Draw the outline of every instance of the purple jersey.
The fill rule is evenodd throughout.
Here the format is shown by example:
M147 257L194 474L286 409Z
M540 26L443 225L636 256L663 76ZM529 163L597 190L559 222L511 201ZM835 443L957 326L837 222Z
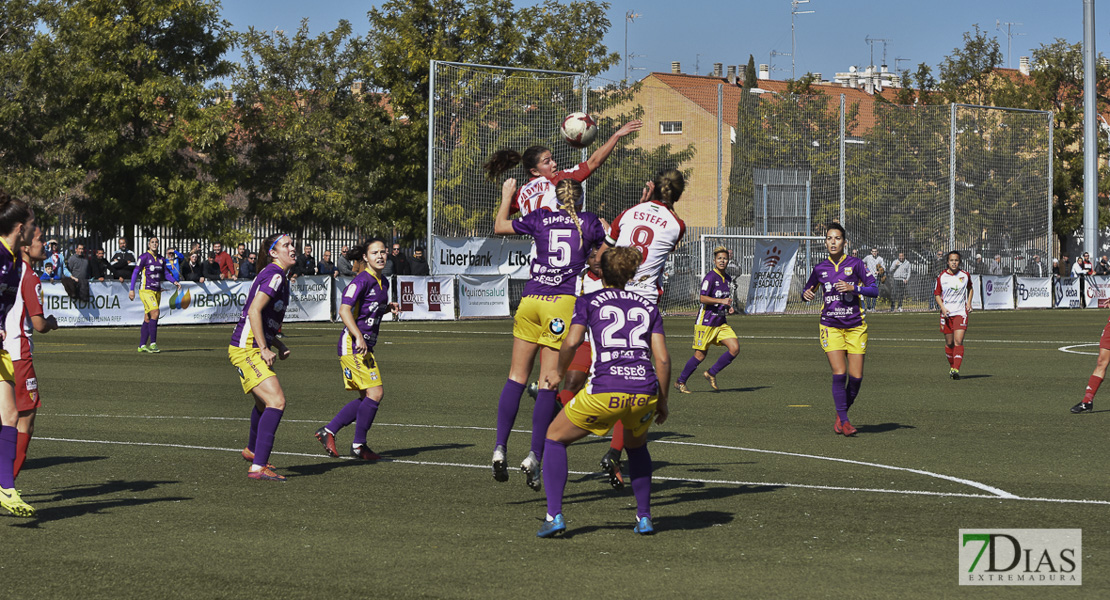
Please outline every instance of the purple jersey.
M257 348L249 320L248 313L257 293L261 292L269 296L271 300L261 311L261 316L264 338L268 346L272 345L274 338L281 327L289 303L290 289L287 275L276 263L270 263L255 278L250 288L239 320L234 330L231 342L231 346L243 348Z
M564 211L553 212L536 210L521 218L511 221L516 234L533 236L535 242L536 256L532 261L530 269L530 279L524 287L523 296L562 295L573 295L575 291L576 277L584 269L589 252L601 244L605 237L605 232L597 216L592 213L585 212L577 214L583 234L579 236L578 229L570 215Z
M141 290L160 291L164 279L177 282L171 271L166 269L166 259L149 251L141 255L131 278L130 290L135 291L137 281Z
M0 331L4 331L4 323L9 312L16 303L19 294L22 277L23 261L17 259L6 241L0 240ZM19 332L12 332L13 336Z
M731 277L715 269L705 275L700 290L700 295L718 299L731 297ZM730 305L715 303L713 304L702 304L696 323L703 326L712 327L718 327L725 324Z
M651 356L651 340L653 333L664 334L663 323L656 305L638 293L615 288L606 288L580 297L576 300L572 324L585 326L592 346L592 352L588 393L658 394L658 383Z
M390 311L388 289L381 281L366 269L357 274L353 280L346 286L342 296L342 304L351 307L356 323L368 349L372 351L376 343L382 317ZM338 355L342 356L354 354L354 344L348 329L344 326L338 344Z
M845 254L839 263L833 263L830 257L815 266L803 289L808 289L819 286L815 293L824 300L820 323L825 326L843 329L856 327L862 324L864 320L860 307L860 295L854 292L837 292L834 286L836 282L843 281L856 285L867 287L875 286L875 278L869 274L862 260Z

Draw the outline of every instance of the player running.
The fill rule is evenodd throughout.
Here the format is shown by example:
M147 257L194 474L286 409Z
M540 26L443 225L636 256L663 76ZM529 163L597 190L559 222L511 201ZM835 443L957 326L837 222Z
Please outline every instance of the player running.
M569 333L559 355L558 371L544 379L545 386L556 385L564 375L587 331L593 341L590 382L555 418L547 431L543 475L547 498L547 516L537 535L545 538L566 530L562 509L562 499L568 477L567 446L591 433L604 436L618 419L624 422L625 445L629 455L629 472L637 507L635 533L653 534L650 506L652 463L646 443L651 422L664 423L669 415L667 398L670 363L665 341L662 319L656 306L640 295L623 289L635 272L642 256L632 248L618 248L604 252L600 259L605 289L577 298Z
M827 224L825 244L830 256L815 266L804 288L803 299L808 302L820 295L823 301L819 330L821 344L832 370L832 393L837 414L834 433L852 437L858 430L849 422L848 413L861 387L867 338L867 327L860 303L860 296L876 297L878 292L874 278L868 274L862 260L845 254L846 236L844 228L838 223L832 222Z
M684 175L678 169L667 169L657 173L652 181L646 183L639 203L618 215L611 225L606 242L608 246L633 247L641 253L641 261L636 272L624 288L640 294L656 306L663 293L660 279L668 257L680 243L685 233L685 224L674 211L674 205L680 199L685 187ZM615 488L623 488L623 477L621 471L621 457L624 439L622 422L618 420L614 426L609 449L600 461L601 468L608 474L610 484ZM567 386L574 393L560 392L560 398L565 406L581 387L572 387L568 378Z
M136 283L140 284L139 296L144 308L144 315L138 352L156 353L161 352L156 342L161 294L163 279L168 279L180 290L180 282L166 266L166 259L158 254L160 240L156 237L151 237L148 242L148 251L141 255L133 272L128 296L129 300L134 300Z
M686 382L705 358L710 344L725 346L727 351L703 375L714 390L718 390L716 375L733 362L739 351L739 344L736 334L726 321L728 315L735 313L731 297L731 289L732 278L725 272L729 258L729 252L723 245L714 249L714 269L705 275L702 283L699 298L702 305L695 323L693 348L694 354L687 362L675 384L675 388L681 393L691 393L687 387Z
M523 165L525 173L532 179L513 192L509 214L519 212L523 217L536 210L545 210L553 212L559 210L560 202L556 197L555 188L560 181L568 179L581 183L603 164L616 147L621 138L642 128L642 120L633 120L623 125L585 161L569 169L559 171L550 149L543 146L533 146L526 149L522 155L511 149L503 149L496 151L483 166L491 180L519 164Z
M946 257L947 268L937 277L934 292L934 298L940 310L940 330L945 338L945 351L950 366L949 377L955 380L960 380L960 370L964 353L963 341L967 330L969 316L972 309L973 290L970 275L959 268L962 258L959 252L951 250Z
M1084 396L1080 402L1070 408L1070 412L1074 414L1088 413L1093 412L1093 400L1105 376L1107 368L1110 363L1110 321L1108 321L1100 338L1099 347L1095 368L1089 379Z
M381 458L366 445L367 432L372 425L385 392L380 372L373 353L383 316L388 313L398 314L399 304L389 302L389 287L382 274L388 258L385 241L375 237L349 250L346 257L352 263L359 261L365 266L345 288L338 313L344 326L338 342L338 353L346 390L359 391L359 396L345 405L327 425L317 430L315 435L330 456L339 457L335 442L335 435L341 428L354 422L356 426L350 455L363 460L377 460Z
M290 293L288 270L297 262L293 239L285 234L273 234L264 240L262 247L267 249L265 255L259 254L261 268L250 287L241 316L233 332L229 349L229 359L240 375L243 392L253 394L255 405L251 413L251 424L247 447L242 452L244 459L253 462L247 476L252 479L271 481L285 481L285 477L276 473L268 462L278 427L282 418L286 402L284 393L272 368L275 358L285 360L291 352L276 335L282 324L288 306ZM271 345L277 348L277 354L270 350Z
M0 339L6 338L9 333L14 336L18 333L6 329L7 316L17 302L22 281L23 262L15 253L28 244L35 228L34 213L24 201L11 198L0 189ZM0 506L17 516L30 517L35 516L35 509L25 502L14 487L14 467L18 445L18 411L14 387L15 373L11 355L5 350L0 350L0 442Z
M600 220L592 213L576 211L583 197L581 183L572 179L563 179L554 188L560 204L558 211L537 210L515 220L508 219L516 182L509 178L502 186L502 200L495 219L494 232L499 235L529 235L535 240L536 256L531 262L530 275L514 320L513 334L514 340L509 376L499 398L495 447L492 460L493 477L498 481L507 481L506 454L507 441L518 411L521 397L529 379L537 351L540 355L541 379L553 380L558 363L559 351L573 313L575 277L584 267L587 255L604 241L605 233ZM521 465L529 486L538 491L541 487L540 468L544 447L544 436L556 409L556 386L541 385L534 408L531 450Z
M18 413L17 422L17 443L13 469L13 481L17 477L26 458L33 431L36 412L41 403L35 370L32 362L33 344L31 336L32 332L46 333L59 328L54 316L43 317L42 290L39 277L31 267L32 263L45 260L47 256L43 242L41 228L36 226L30 243L22 248L23 269L16 302L8 313L3 327L7 333L3 341L3 348L12 358L15 376L15 402Z

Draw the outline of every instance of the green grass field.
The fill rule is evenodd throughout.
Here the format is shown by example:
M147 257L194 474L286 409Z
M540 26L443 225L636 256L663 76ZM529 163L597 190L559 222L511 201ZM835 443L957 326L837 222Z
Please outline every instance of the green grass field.
M510 321L385 324L377 352L387 392L368 442L387 459L375 464L327 458L312 434L353 394L343 391L335 350L338 325L294 324L285 329L294 355L277 370L289 402L271 460L289 480L284 484L250 481L239 451L245 444L250 405L225 354L231 326L161 328L159 355L137 355L137 329L66 330L38 337L36 364L44 400L27 464L16 485L39 511L37 519L0 518L3 598L314 597L424 598L621 597L884 598L1098 596L1110 592L1110 546L1106 390L1094 414L1072 415L1067 409L1081 398L1106 317L1105 311L1036 311L974 314L961 381L950 381L934 314L873 314L864 386L852 414L858 437L834 436L829 367L816 342L817 317L738 317L730 321L741 337L741 356L718 377L723 391L714 394L699 376L691 379L692 395L673 395L671 420L653 429L655 537L633 535L634 503L630 488L615 492L595 470L607 442L593 437L571 447L565 538L544 540L535 537L546 503L515 470L503 485L493 481L488 467L499 391L505 379L511 346ZM1082 588L958 587L958 530L962 528L1082 528L1084 573ZM666 320L675 374L688 358L693 319ZM526 395L509 450L514 466L527 452L531 412ZM353 428L337 436L346 449Z

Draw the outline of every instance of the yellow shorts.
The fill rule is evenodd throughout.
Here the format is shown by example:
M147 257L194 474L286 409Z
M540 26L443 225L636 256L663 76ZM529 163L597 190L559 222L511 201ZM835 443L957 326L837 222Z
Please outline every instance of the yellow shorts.
M549 347L558 350L569 329L575 303L577 297L570 295L550 295L548 296L529 296L522 298L514 320L513 334L515 338Z
M241 348L229 345L229 359L238 372L244 393L248 393L267 379L276 375L262 359L260 349L254 348Z
M149 313L159 308L161 296L161 291L156 291L141 289L139 292L139 296L144 308L144 313Z
M15 379L15 368L9 352L0 349L0 380L14 383Z
M365 390L383 385L377 364L372 352L360 355L356 354L339 356L343 374L345 390Z
M574 425L598 435L605 435L619 419L623 423L626 433L638 438L645 434L653 421L657 399L657 395L610 393L589 394L583 388L564 409L564 413Z
M710 344L722 345L724 340L738 338L728 323L717 327L712 327L700 325L695 325L693 349L703 351L707 350Z
M865 355L866 351L867 337L867 327L865 322L857 327L844 329L819 325L819 332L821 347L825 352L838 351L845 351L849 354Z

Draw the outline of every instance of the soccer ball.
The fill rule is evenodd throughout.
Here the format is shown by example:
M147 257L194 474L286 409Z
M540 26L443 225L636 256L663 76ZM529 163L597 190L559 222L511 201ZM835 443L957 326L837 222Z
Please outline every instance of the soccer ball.
M588 114L581 112L575 112L566 116L563 121L560 128L561 133L568 144L575 148L584 148L591 144L597 136L597 126L594 120Z

